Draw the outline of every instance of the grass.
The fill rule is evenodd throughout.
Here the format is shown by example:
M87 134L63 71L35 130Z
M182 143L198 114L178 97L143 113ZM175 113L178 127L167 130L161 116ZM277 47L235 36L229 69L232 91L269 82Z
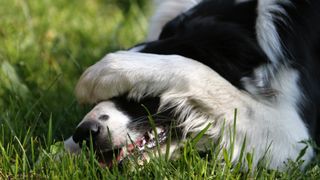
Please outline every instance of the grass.
M245 179L249 178L270 179L320 179L319 158L303 172L298 168L299 162L289 162L287 171L281 172L262 168L243 170L240 163L232 165L229 160L232 154L229 150L220 149L213 145L209 153L204 155L197 152L194 147L199 138L188 141L181 151L182 157L174 161L163 158L155 158L148 164L142 167L134 163L126 163L123 168L116 167L109 169L100 167L91 151L75 156L62 152L59 142L66 138L72 133L73 129L90 107L78 105L73 94L73 89L78 78L85 68L97 61L107 53L119 49L126 49L145 38L148 15L142 12L149 12L148 4L141 0L132 1L102 0L36 0L32 1L20 0L0 0L0 164L0 179L128 179L227 179ZM253 155L245 154L243 159L250 164Z

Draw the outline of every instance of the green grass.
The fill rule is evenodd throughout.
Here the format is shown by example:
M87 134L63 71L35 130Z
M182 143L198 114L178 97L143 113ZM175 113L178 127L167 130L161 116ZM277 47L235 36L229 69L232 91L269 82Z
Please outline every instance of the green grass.
M144 39L148 20L148 5L141 0L132 1L102 0L36 0L32 1L20 0L0 0L0 163L0 179L19 179L23 178L46 179L144 179L148 178L163 179L201 179L205 178L216 179L242 179L249 178L272 179L316 179L320 178L319 158L303 172L298 168L299 162L290 162L287 171L283 172L272 171L262 168L243 170L240 163L234 165L230 163L230 150L217 149L214 145L208 154L202 155L197 152L194 147L198 137L190 141L181 150L182 157L174 161L163 158L155 158L148 164L142 167L133 163L125 163L123 168L101 168L91 153L83 153L78 156L62 153L60 147L56 143L68 137L90 107L78 105L73 94L73 90L78 78L86 67L103 57L106 53L119 49L125 49ZM250 154L246 154L243 159L249 163L252 158Z

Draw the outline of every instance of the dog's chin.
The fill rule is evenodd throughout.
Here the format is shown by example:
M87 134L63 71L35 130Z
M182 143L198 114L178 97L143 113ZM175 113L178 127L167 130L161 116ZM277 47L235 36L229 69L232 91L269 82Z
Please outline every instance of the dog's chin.
M105 166L111 167L115 165L116 164L123 163L121 162L128 158L134 156L137 158L144 159L146 154L145 152L151 151L155 149L156 149L157 146L161 146L166 143L168 133L168 129L163 127L156 127L156 128L145 132L141 137L136 139L135 141L131 140L127 144L120 147L111 148L103 149L102 150L100 145L95 146L95 149L98 161L99 161L100 165Z

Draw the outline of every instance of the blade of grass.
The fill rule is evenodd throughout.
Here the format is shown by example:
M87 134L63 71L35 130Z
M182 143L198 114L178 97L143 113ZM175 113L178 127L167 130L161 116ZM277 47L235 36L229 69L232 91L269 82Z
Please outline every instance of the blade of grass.
M48 152L50 149L51 144L52 146L52 115L51 113L49 120L48 129L46 143Z
M193 137L191 141L194 147L197 143L198 143L208 130L211 126L213 124L209 123L208 124L203 130L202 130L194 137Z
M152 115L148 109L145 105L141 104L142 107L144 108L148 115L148 120L151 126L153 131L155 134L156 145L158 153L158 156L161 157L161 151L158 137L158 133L156 127L156 125L152 116Z

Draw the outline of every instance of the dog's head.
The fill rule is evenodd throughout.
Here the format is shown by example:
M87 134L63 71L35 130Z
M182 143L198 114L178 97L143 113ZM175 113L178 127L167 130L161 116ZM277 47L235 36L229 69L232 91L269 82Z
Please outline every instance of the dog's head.
M124 147L128 151L129 147L132 151L133 146L140 150L144 150L146 147L151 149L156 146L156 138L160 144L163 144L166 138L170 123L169 113L158 113L160 98L146 98L138 102L131 100L129 100L123 96L111 99L111 100L100 102L87 114L77 127L72 137L73 143L76 143L79 148L86 142L87 146L92 141L93 146L97 154L101 161L109 163L115 155L118 161L124 158L126 152L123 152ZM157 139L155 136L155 128Z

